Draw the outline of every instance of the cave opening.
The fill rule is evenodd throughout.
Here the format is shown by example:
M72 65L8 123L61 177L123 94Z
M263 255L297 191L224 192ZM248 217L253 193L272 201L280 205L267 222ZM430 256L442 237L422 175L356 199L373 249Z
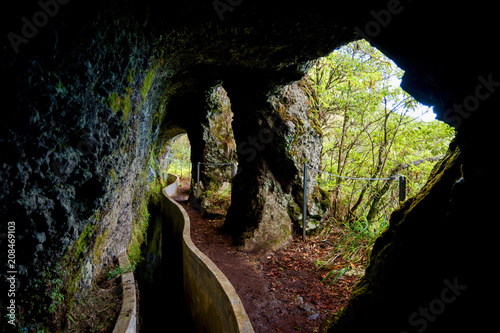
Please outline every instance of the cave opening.
M450 126L436 119L431 107L421 104L399 86L405 72L375 47L362 39L345 45L325 57L316 60L306 77L312 107L318 116L323 136L323 147L320 166L316 181L318 185L328 192L331 202L329 218L339 222L364 220L372 229L382 231L387 227L390 214L400 206L397 181L391 178L402 174L406 179L406 197L414 196L424 185L436 162L444 156L455 133Z
M191 144L188 137L187 133L183 133L171 139L171 140L167 145L166 151L166 155L164 159L164 164L162 168L163 172L173 173L181 178L181 182L186 182L188 185L190 182L192 172L191 153Z

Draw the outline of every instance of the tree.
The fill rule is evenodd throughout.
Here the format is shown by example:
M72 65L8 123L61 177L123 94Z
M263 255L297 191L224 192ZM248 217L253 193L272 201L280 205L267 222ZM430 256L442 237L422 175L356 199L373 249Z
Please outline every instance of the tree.
M454 134L453 129L438 121L424 122L414 116L421 105L394 83L403 76L403 71L381 53L362 39L349 44L326 57L319 60L307 75L305 86L312 102L312 106L318 113L324 136L324 143L321 170L332 174L346 177L375 178L389 178L398 173L404 173L409 183L409 195L414 194L423 184L435 161L446 152L447 146ZM338 220L356 220L364 216L370 222L387 220L389 212L397 205L397 191L389 191L395 184L394 180L376 181L363 181L330 176L322 176L318 181L331 192L333 205L332 209L333 217Z

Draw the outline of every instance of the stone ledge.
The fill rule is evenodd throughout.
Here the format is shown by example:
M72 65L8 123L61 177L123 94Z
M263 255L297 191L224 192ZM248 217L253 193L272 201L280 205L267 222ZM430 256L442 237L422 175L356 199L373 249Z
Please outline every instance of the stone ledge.
M137 333L137 304L135 282L134 276L132 272L122 274L122 283L122 307L114 329L113 333ZM126 252L122 252L119 256L119 263L120 267L126 267L130 266Z

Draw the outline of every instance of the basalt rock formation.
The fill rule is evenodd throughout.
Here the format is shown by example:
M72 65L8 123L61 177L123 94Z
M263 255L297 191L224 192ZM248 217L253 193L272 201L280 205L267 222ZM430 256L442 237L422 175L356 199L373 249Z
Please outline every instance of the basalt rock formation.
M406 201L392 216L390 227L375 244L366 275L356 288L348 306L324 325L329 332L432 332L461 331L466 325L485 330L496 325L491 305L498 293L487 269L494 263L496 227L496 177L492 150L496 147L500 80L495 41L497 29L494 3L437 3L429 1L371 1L302 3L285 1L253 1L197 0L188 2L122 1L89 1L43 0L29 3L10 2L3 5L1 59L3 108L0 141L1 263L7 262L7 221L15 222L15 297L8 292L7 269L0 271L2 296L0 309L3 327L8 305L13 299L17 310L12 313L18 328L61 330L67 323L66 315L74 299L85 291L105 263L128 246L141 203L148 191L148 171L161 146L180 133L189 132L194 155L201 156L207 97L219 85L225 88L234 114L233 127L240 167L234 181L227 227L247 250L269 249L285 244L298 220L296 208L301 202L301 162L313 158L321 146L313 114L308 114L307 99L299 83L311 61L356 38L366 38L405 70L402 87L420 101L433 106L438 118L458 128L448 155L438 164L422 192Z
M317 119L309 106L307 97L299 82L290 85L280 86L276 92L263 92L250 87L233 94L229 91L234 106L235 114L233 124L238 151L239 171L233 182L232 203L225 224L227 230L234 234L239 235L242 248L248 251L262 251L279 248L291 239L293 226L298 224L300 218L303 199L303 163L307 162L318 169L322 150L321 130ZM314 189L314 183L309 184L310 194Z
M236 149L232 126L232 121L233 115L230 102L226 92L220 85L212 88L207 92L204 109L206 114L202 121L186 126L188 136L192 144L191 160L193 164L191 179L191 197L198 199L201 207L207 207L206 196L208 190L212 193L217 193L224 183L230 184L236 170L237 164ZM198 161L200 164L200 181L199 188L197 183L198 171ZM193 193L198 190L201 193Z

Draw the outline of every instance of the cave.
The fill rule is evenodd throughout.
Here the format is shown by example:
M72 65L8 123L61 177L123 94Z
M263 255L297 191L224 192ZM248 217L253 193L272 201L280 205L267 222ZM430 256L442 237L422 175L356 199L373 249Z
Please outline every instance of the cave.
M457 129L447 155L437 163L425 187L415 196L407 199L391 216L390 226L375 243L365 275L358 284L347 306L322 325L327 332L422 332L483 331L496 326L493 303L498 293L488 272L494 260L496 228L495 213L496 169L493 162L499 101L500 74L494 43L498 31L494 4L483 1L454 3L399 1L312 2L197 0L167 4L149 0L71 2L64 0L42 0L34 3L4 3L2 22L2 115L0 143L0 191L2 263L7 263L9 226L15 225L15 287L11 295L7 265L0 273L2 282L1 317L6 318L8 305L15 301L17 329L62 331L71 302L86 292L106 263L129 247L136 219L152 178L151 161L161 157L168 142L181 133L187 133L192 146L192 164L205 159L203 134L209 121L206 114L219 107L221 86L230 101L238 170L233 182L232 201L225 226L245 251L266 251L284 246L300 225L295 209L302 204L300 164L303 158L312 158L322 145L299 83L314 60L351 41L364 37L405 71L401 87L424 105L433 106L438 119Z

